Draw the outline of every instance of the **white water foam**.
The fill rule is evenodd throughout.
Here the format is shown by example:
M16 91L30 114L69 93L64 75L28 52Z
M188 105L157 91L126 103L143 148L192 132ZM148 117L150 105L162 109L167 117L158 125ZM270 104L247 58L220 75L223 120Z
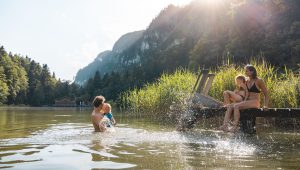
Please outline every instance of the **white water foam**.
M93 128L87 124L71 124L62 124L54 125L47 129L38 131L25 138L17 138L0 141L0 142L7 145L22 144L56 145L73 144L86 144L97 143L104 147L115 146L121 143L134 146L135 144L144 143L174 144L197 144L205 148L206 147L220 153L224 152L236 155L252 155L256 149L254 145L247 144L231 137L223 133L215 131L206 131L196 130L189 132L167 131L150 131L143 129L139 129L131 128L126 125L122 124L106 132L93 132Z

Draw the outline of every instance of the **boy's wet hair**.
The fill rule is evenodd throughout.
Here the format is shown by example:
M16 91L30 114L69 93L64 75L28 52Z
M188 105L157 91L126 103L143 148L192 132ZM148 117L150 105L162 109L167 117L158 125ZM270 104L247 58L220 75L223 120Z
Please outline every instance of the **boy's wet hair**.
M98 107L104 103L105 102L105 98L102 96L96 96L94 100L93 101L93 105L94 107Z

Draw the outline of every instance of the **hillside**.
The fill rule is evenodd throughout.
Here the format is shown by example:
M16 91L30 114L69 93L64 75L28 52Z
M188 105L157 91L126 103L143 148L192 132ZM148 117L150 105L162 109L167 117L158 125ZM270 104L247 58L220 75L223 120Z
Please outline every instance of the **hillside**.
M93 77L96 71L99 71L103 76L105 73L109 73L113 71L118 71L117 68L119 67L113 67L118 64L118 60L117 56L134 44L138 39L140 39L144 31L143 30L141 31L137 31L125 34L120 38L117 41L114 45L112 50L111 51L109 50L102 52L96 57L94 61L87 66L79 70L75 78L75 82L78 84L83 85L89 78Z
M117 74L121 77L126 77L122 83L126 88L131 88L135 86L140 87L145 83L153 81L164 72L173 72L176 68L181 67L196 69L200 66L207 68L222 65L230 58L234 63L247 63L251 57L260 58L264 58L269 62L279 67L286 65L292 68L296 68L297 63L300 63L300 1L294 0L285 1L281 0L255 1L251 0L227 0L213 6L206 4L202 1L196 1L192 2L188 5L181 7L170 5L161 11L159 15L152 21L145 31L132 41L126 43L126 39L121 38L110 53L106 52L98 56L94 62L79 71L74 82L81 84L94 76L96 70L99 70L101 76L113 74ZM119 46L124 47L118 51ZM126 46L118 44L130 44Z

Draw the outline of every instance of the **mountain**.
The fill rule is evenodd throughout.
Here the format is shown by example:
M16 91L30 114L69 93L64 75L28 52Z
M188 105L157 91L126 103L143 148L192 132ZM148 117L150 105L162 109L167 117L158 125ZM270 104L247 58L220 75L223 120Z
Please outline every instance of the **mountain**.
M277 66L284 66L295 67L300 61L300 1L294 0L270 0L266 1L252 0L232 0L220 1L214 5L196 0L185 6L179 7L171 5L162 10L158 16L152 21L145 31L122 36L116 43L112 51L100 53L93 63L78 71L75 80L76 83L82 84L94 75L97 69L100 71L100 75L111 74L119 74L124 77L122 84L126 84L129 88L142 86L144 83L154 81L162 72L173 72L176 68L181 67L193 69L198 69L199 66L207 68L221 65L229 59L236 63L247 63L251 57L264 58L269 62Z
M128 33L120 37L114 45L112 51L117 52L115 53L120 53L127 49L128 48L132 45L139 39L140 39L144 32L144 30L140 30L142 31L137 31Z
M118 67L113 67L118 64L117 56L134 44L138 39L140 39L144 31L145 30L140 30L142 31L137 31L129 33L126 34L119 38L115 44L114 45L112 50L111 51L109 50L102 52L96 57L94 61L87 66L77 72L77 74L75 78L75 82L78 84L83 85L89 78L93 77L96 71L98 71L103 75L107 73L109 73L113 71L118 71Z

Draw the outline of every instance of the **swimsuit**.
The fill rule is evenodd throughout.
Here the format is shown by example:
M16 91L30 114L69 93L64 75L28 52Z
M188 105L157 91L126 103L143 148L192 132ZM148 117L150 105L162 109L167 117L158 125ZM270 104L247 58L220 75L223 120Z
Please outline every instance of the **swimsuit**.
M113 113L107 112L109 113L104 113L105 116L111 120L112 120L113 115L111 114Z
M253 85L250 89L249 89L246 82L246 85L249 92L258 93L260 93L260 91L257 87L255 83L255 81Z
M112 127L112 120L113 116L111 112L106 113L102 114L107 117L109 120L109 124L108 122L107 127Z

